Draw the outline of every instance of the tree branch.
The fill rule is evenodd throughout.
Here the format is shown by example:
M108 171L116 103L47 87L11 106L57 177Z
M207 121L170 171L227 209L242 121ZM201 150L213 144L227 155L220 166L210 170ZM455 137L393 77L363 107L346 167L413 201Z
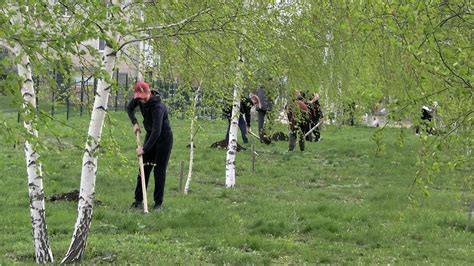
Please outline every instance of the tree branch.
M466 87L471 89L473 88L469 81L465 79L454 71L448 64L445 59L441 50L438 39L436 37L434 33L433 36L435 42L438 49L436 50L438 53L443 64L451 73L462 81L466 86Z
M192 21L199 16L210 11L212 9L208 8L203 10L202 10L192 15L191 16L180 21L179 22L161 26L153 27L146 28L138 30L139 32L157 30L162 30L171 28L183 25L187 23Z
M138 42L143 41L161 38L166 37L175 37L179 36L190 35L207 32L210 32L223 31L219 28L208 28L210 29L205 29L199 30L197 29L189 31L184 32L180 32L178 31L174 33L164 34L157 35L144 37L131 40L123 43L117 50L118 51L119 51L129 44Z
M58 1L64 8L72 14L76 16L78 14L66 4L62 1ZM96 22L92 20L87 18L88 16L86 18L86 20L97 26L102 33L105 33L105 31L103 27L99 24ZM88 14L89 13L84 10L86 14Z
M437 52L443 64L453 75L461 80L465 84L467 88L471 88L472 90L472 86L469 81L465 79L454 71L449 65L446 61L443 55L441 47L434 31L433 29L433 32L430 34L432 35L436 45L437 49L435 49ZM427 10L427 14L429 21L429 22L432 26L432 19L429 15ZM436 25L435 29L437 27Z
M474 113L474 110L471 110L468 112L463 116L458 117L458 119L450 124L452 125L456 125L455 127L444 136L443 141L454 132L459 128L470 115ZM459 123L457 122L461 120L461 118L463 118L461 122Z
M162 26L154 27L147 28L138 30L140 32L149 32L153 30L161 30L168 29L180 26L180 27L177 32L178 32L182 29L184 25L192 21L199 16L210 11L212 9L208 8L207 8L196 13L187 18L184 19L176 23L174 23ZM146 35L139 38L125 42L120 46L119 47L117 51L120 51L124 47L129 44L133 43L147 40L166 36L176 36L179 34L167 35L150 36L150 34L144 34Z
M0 39L0 47L3 47L10 51L11 53L16 54L16 53L15 49L8 44L6 40L2 39Z

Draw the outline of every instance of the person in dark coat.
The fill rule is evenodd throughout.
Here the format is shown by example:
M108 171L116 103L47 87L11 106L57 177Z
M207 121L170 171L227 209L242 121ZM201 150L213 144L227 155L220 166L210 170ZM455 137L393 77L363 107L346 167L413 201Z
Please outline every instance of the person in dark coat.
M320 100L320 95L315 93L314 97L307 103L309 109L310 117L309 129L311 129L315 126L321 121L323 121L324 116L323 115L319 100ZM316 142L320 141L321 137L321 135L320 131L321 125L311 132L314 134L315 140ZM312 139L311 134L309 135L308 135L310 142Z
M240 107L240 112L238 121L238 125L241 132L243 143L248 143L247 130L247 128L250 128L250 124L251 116L250 112L251 110L251 102L249 98L245 98L241 100ZM230 128L232 117L232 107L231 105L227 105L223 110L224 114L228 121L228 126L226 134L226 142L228 142Z
M289 125L289 147L288 151L293 151L296 145L296 141L298 140L300 150L303 151L305 150L305 133L308 132L309 124L310 118L309 120L310 111L301 94L297 91L297 97L293 104L288 104L286 108Z
M167 167L173 143L173 136L168 115L168 108L161 100L159 93L155 91L151 91L148 84L144 82L137 82L134 87L134 95L127 108L128 115L133 126L134 133L140 132L140 126L134 113L138 106L143 117L143 123L146 133L144 144L136 149L137 156L143 155L146 187L148 185L149 177L152 170L154 171L155 184L153 197L155 202L154 211L160 211L162 207ZM143 198L140 174L138 174L135 192L135 202L131 205L135 208L142 208L143 204Z
M416 133L418 136L421 132L421 130L427 131L426 132L430 135L434 133L433 122L432 124L433 114L436 109L437 105L436 101L431 108L427 106L423 106L421 110L421 125L417 126L416 127Z
M255 106L257 111L258 131L259 137L261 142L267 144L271 144L271 139L266 135L264 127L267 114L272 108L272 103L268 97L263 86L260 86L255 92L254 94L250 94L250 99Z

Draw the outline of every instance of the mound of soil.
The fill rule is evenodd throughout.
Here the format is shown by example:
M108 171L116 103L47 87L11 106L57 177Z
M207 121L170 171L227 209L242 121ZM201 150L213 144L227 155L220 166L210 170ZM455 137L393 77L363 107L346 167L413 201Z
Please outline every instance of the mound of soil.
M69 201L78 202L79 196L79 191L77 190L73 190L73 191L62 193L53 194L53 195L47 198L47 200L51 202L58 201ZM102 204L102 202L98 200L94 200L94 203L98 205Z
M281 132L275 132L271 137L272 140L275 141L288 141L288 135L280 131Z
M223 140L215 142L216 143L211 144L211 146L209 147L214 148L227 149L228 142L224 139ZM238 152L244 150L246 150L247 149L237 143L237 150Z

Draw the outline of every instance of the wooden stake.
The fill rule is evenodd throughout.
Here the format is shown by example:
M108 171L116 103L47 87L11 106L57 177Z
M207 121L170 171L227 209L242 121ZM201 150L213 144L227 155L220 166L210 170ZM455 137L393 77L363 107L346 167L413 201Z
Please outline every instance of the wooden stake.
M180 161L180 165L179 180L179 186L178 188L179 192L183 192L183 186L182 186L184 171L184 161Z
M144 165L143 161L143 157L141 154L139 157L139 163L141 179L142 191L143 199L143 203L144 213L148 213L147 197L145 177ZM141 145L140 136L140 132L137 131L136 133L136 137L137 147L140 147Z
M468 217L466 225L465 231L469 231L471 223L472 215L474 211L474 197L471 202L470 207L468 214Z
M255 145L253 142L252 144L252 172L255 173L256 155L255 149Z

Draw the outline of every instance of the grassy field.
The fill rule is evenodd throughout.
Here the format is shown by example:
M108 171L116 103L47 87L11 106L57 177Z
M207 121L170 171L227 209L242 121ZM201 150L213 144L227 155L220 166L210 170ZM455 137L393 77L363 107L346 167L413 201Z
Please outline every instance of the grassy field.
M415 176L417 156L421 141L408 129L404 131L404 146L399 145L400 129L386 129L383 134L383 154L375 156L377 147L372 139L375 128L326 128L322 133L324 140L318 143L307 143L307 150L287 153L287 142L280 142L267 146L256 142L257 157L256 172L252 173L250 149L237 154L237 186L232 189L225 189L225 151L209 148L210 144L223 138L226 127L225 121L199 121L202 129L197 135L193 181L188 196L178 192L179 163L184 160L187 171L189 127L189 121L172 119L175 140L170 162L165 193L165 207L162 212L145 215L138 211L130 210L137 171L137 163L134 153L135 141L125 112L112 112L103 131L103 146L97 175L96 198L102 204L96 205L84 263L145 264L163 265L170 264L356 264L474 264L473 252L474 248L473 231L464 231L467 208L461 204L462 190L460 173L440 173L429 188L431 197L417 196L417 205L409 204L408 195ZM4 135L0 137L0 168L2 172L0 187L2 206L0 210L0 264L33 263L34 258L28 202L28 189L23 149L12 144L13 137L8 139ZM47 197L79 188L83 144L88 124L87 117L82 119L76 116L69 120L57 118L68 126L54 121L40 127L40 136L48 141L40 151L43 165L45 193ZM77 203L59 201L46 203L48 229L55 259L59 261L68 248L76 218ZM16 113L2 112L0 117L12 125L16 123Z

